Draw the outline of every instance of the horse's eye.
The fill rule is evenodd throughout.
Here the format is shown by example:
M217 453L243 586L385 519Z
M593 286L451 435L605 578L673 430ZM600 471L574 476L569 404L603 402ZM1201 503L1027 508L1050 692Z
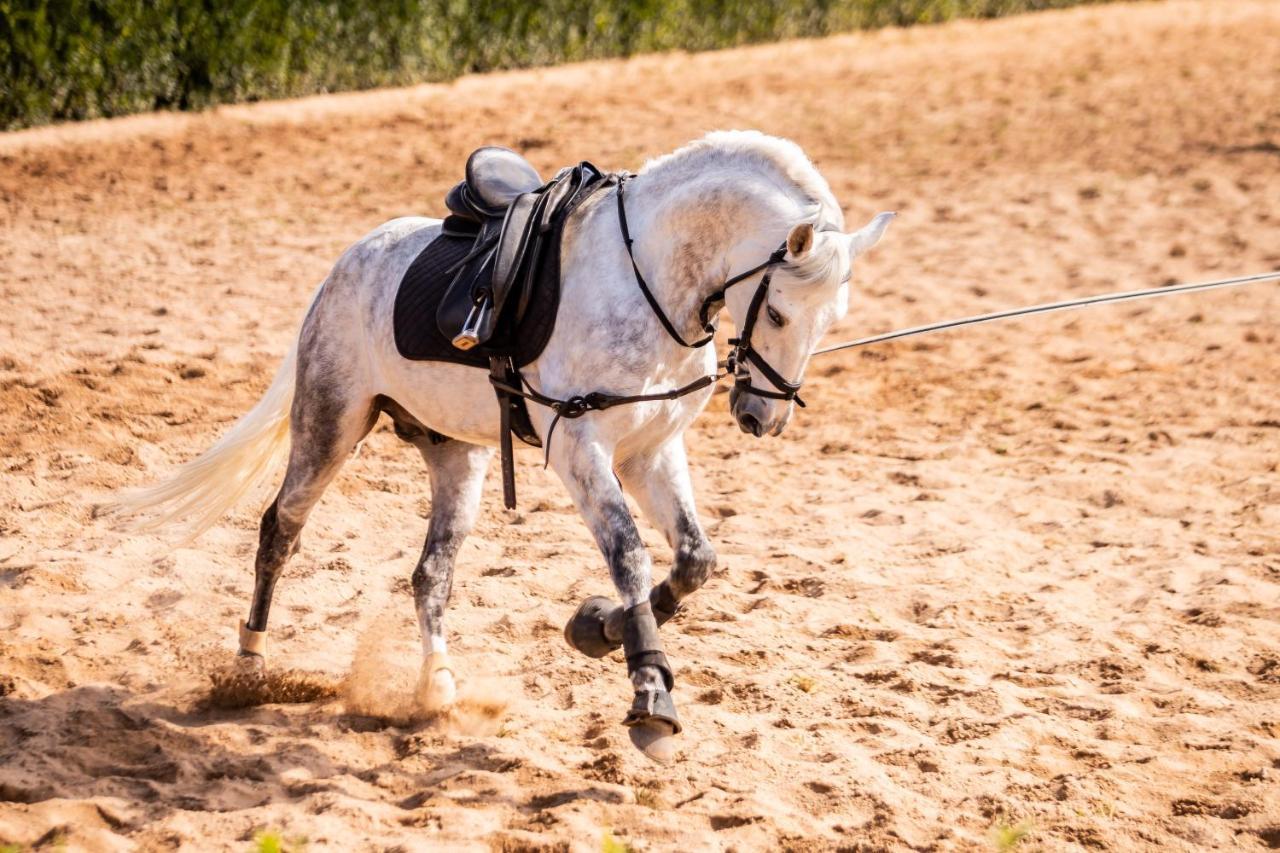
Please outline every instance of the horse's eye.
M778 327L783 327L786 323L786 321L780 313L770 305L766 307L767 316L774 325Z

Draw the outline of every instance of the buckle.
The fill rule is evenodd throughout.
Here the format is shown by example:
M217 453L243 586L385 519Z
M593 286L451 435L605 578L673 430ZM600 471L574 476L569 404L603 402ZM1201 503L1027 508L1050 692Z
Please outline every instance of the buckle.
M575 396L563 401L562 401L556 411L562 417L572 419L579 417L584 414L589 410L589 402L582 396Z

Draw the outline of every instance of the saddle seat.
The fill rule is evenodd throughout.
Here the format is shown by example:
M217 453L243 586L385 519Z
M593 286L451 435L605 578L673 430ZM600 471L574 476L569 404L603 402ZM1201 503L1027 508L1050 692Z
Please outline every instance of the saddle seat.
M604 176L587 162L563 169L550 181L544 183L537 170L520 155L507 149L490 146L475 150L467 160L464 180L451 189L445 200L451 214L444 222L444 233L450 236L474 236L473 249L457 264L457 271L439 306L436 319L441 333L461 351L484 346L496 351L509 351L538 281L545 258L558 252L563 220Z
M479 222L487 216L500 218L518 195L536 190L545 183L537 170L523 157L514 151L496 146L487 146L478 149L471 154L467 161L464 180L454 187L446 197L446 205L454 215Z

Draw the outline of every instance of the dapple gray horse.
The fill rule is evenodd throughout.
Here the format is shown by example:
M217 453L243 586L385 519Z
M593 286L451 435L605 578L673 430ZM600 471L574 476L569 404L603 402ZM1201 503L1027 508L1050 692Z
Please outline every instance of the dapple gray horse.
M252 602L240 632L241 663L261 667L272 593L310 512L345 461L384 411L395 420L398 434L417 445L429 469L432 502L427 541L411 578L425 655L418 696L430 708L448 707L456 695L443 624L456 554L477 517L483 480L498 440L498 410L486 371L463 365L405 360L393 341L392 314L397 287L412 260L441 232L439 219L403 218L386 223L347 249L313 297L295 344L265 395L221 440L163 484L121 496L119 510L148 517L147 526L180 525L192 536L209 526L268 474L287 448L287 469L277 497L262 518ZM762 315L750 345L767 369L750 360L740 365L741 379L760 389L771 387L767 371L798 384L811 354L827 329L847 311L852 260L879 240L892 214L881 214L860 230L845 235L842 213L826 182L796 144L755 132L718 132L655 160L626 182L625 204L637 271L642 271L660 308L686 342L702 337L699 308L732 277L773 257L771 265L726 291L722 304L740 330L749 312ZM625 405L559 423L547 460L563 481L603 554L621 602L579 611L566 633L596 631L595 655L627 643L636 702L628 719L634 743L655 758L669 757L679 727L669 692L672 678L655 631L706 580L717 559L695 513L683 433L713 394L709 386L677 399ZM613 189L594 196L572 215L562 246L562 299L556 326L542 354L522 371L532 387L561 400L595 390L631 396L682 387L717 370L715 346L683 347L663 327L639 288L623 241ZM756 436L779 435L793 413L792 398L737 392L730 408L741 430ZM624 498L626 490L675 551L671 573L655 587L650 562ZM541 406L530 406L534 426L545 438L554 414ZM627 637L637 623L641 640Z

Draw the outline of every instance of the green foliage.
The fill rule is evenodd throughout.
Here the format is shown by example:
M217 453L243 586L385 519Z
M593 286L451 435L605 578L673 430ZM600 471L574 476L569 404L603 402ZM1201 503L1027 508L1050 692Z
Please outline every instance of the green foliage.
M258 833L254 838L252 853L304 853L306 846L305 838L286 839L279 831L268 829Z
M937 22L960 16L989 17L1097 0L365 0L0 0L0 129L158 109L198 109L217 104L446 79L465 73L674 49L703 50L790 37L815 36L860 28Z
M1033 824L1029 821L1024 821L1014 825L1003 821L992 828L990 834L992 845L998 853L1011 853L1033 832Z
M614 836L611 830L606 829L602 835L601 846L601 853L630 853L631 848L625 843Z

